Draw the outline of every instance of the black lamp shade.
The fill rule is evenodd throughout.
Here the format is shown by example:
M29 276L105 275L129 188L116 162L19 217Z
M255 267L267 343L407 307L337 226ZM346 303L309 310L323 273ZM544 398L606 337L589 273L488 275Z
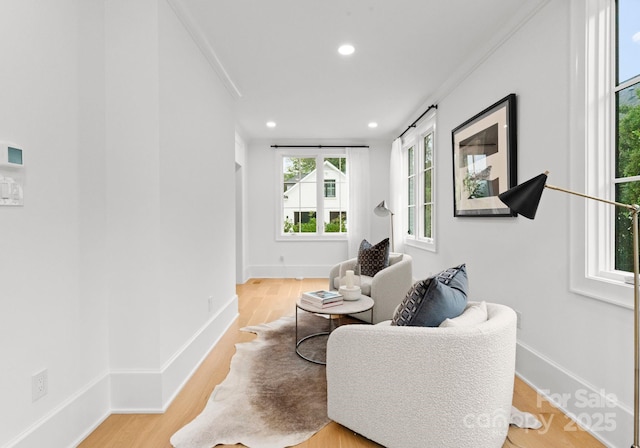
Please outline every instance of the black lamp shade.
M547 175L543 173L500 194L499 199L515 212L530 219L534 219L547 179Z

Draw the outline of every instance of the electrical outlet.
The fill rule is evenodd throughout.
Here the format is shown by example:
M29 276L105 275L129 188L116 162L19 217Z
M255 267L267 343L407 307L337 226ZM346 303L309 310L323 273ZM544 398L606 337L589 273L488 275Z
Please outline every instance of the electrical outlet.
M48 373L47 369L45 369L38 373L37 373L32 376L32 402L36 401L48 393Z
M208 299L208 311L210 314L213 310L213 300L214 300L213 296L209 296Z
M516 312L517 320L517 327L518 329L522 329L522 316L521 312L517 311L514 312Z

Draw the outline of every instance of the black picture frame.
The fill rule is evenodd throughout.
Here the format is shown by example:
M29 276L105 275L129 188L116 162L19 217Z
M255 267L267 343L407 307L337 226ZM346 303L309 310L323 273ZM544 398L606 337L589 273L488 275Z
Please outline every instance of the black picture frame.
M516 96L513 92L452 130L454 217L513 217L517 214L498 199L499 194L517 185L517 131Z

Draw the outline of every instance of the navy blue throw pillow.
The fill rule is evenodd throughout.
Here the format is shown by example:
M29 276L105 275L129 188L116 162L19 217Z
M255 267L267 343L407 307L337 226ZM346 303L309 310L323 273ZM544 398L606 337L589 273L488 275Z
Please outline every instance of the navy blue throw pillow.
M459 316L464 310L467 303L467 295L468 283L466 265L462 265L445 270L435 276L416 282L405 297L392 318L392 325L405 326L414 326L437 327L446 319Z

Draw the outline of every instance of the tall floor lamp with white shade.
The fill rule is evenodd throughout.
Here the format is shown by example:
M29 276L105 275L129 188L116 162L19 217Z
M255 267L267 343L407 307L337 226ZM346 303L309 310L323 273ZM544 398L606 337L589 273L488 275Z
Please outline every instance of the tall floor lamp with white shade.
M639 397L640 387L639 324L640 320L639 293L638 288L639 282L638 214L640 210L640 206L633 204L626 204L607 200L546 184L548 172L545 172L500 194L499 199L517 213L530 219L534 219L543 191L547 188L609 204L629 210L632 218L632 223L634 286L634 436L632 448L640 448L640 425L639 421L640 415L640 401Z

